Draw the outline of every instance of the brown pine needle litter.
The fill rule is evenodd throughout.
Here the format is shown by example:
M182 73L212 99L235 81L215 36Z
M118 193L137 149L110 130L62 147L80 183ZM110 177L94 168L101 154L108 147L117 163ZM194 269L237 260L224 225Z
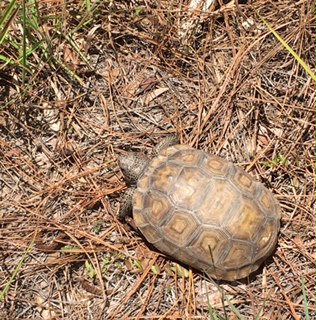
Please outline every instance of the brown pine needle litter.
M315 319L315 297L314 144L314 80L257 15L266 21L314 73L315 50L314 2L310 0L268 1L219 1L192 9L192 1L55 1L13 1L0 4L0 319L303 319ZM266 185L275 195L282 207L282 222L277 250L252 277L243 281L215 283L204 275L183 266L149 248L139 233L118 221L117 216L125 184L116 160L116 156L129 150L149 152L160 139L170 133L176 133L182 142L218 155L237 164Z

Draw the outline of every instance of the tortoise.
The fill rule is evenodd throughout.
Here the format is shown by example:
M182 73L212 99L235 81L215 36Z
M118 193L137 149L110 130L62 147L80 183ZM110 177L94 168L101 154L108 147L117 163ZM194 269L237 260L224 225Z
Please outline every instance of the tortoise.
M219 157L191 147L184 144L178 144L177 137L169 136L153 149L151 161L144 155L131 152L118 157L119 165L129 186L118 216L123 219L132 212L135 225L149 243L161 252L218 280L234 281L248 276L259 268L262 262L273 253L276 247L280 225L281 210L279 204L270 191L262 184L234 164Z

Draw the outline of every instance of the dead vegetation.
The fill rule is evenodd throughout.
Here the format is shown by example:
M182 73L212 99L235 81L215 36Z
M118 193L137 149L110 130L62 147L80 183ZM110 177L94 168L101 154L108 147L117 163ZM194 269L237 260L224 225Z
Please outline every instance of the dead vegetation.
M314 4L311 0L293 1L220 1L208 12L188 12L188 1L122 1L91 2L27 2L24 27L21 6L13 13L7 25L6 38L0 45L0 292L6 292L0 303L1 319L288 319L315 319L314 201L314 83L294 58L271 34L255 13L260 13L307 64L314 67ZM213 283L194 271L187 271L147 247L140 235L118 221L116 217L124 184L115 156L128 150L148 150L162 137L169 133L177 133L183 142L219 155L236 163L255 176L274 192L283 209L281 232L277 251L249 281L219 284L219 290ZM23 29L25 36L26 49L23 60Z

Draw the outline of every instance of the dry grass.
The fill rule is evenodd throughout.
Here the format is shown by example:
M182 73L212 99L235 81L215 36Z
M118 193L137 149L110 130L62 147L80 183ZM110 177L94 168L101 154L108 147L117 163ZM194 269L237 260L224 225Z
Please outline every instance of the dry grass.
M5 319L291 319L315 319L314 302L314 85L313 81L255 15L257 10L310 66L314 66L314 4L311 0L293 1L239 1L239 5L221 0L209 14L188 14L186 1L122 1L94 2L90 11L86 6L90 2L37 2L37 7L28 2L24 28L26 49L23 60L22 14L21 7L8 23L7 36L0 46L0 242L0 292L10 283L10 288L0 303L0 318ZM215 285L196 272L176 271L174 262L149 249L138 234L116 219L124 184L115 156L127 150L148 150L162 137L175 131L183 142L219 155L236 163L255 176L274 192L283 208L282 226L277 251L254 277L243 283L220 283L220 292ZM19 268L19 263L32 241L33 245ZM186 21L195 22L189 31L184 28Z

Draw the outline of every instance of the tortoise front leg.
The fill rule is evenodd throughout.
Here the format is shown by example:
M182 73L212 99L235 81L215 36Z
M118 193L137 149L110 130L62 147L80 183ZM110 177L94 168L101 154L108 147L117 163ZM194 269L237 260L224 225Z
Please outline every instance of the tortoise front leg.
M123 196L118 214L119 221L120 220L124 222L126 217L132 216L132 202L133 196L135 192L136 188L134 187L129 187L125 192Z

